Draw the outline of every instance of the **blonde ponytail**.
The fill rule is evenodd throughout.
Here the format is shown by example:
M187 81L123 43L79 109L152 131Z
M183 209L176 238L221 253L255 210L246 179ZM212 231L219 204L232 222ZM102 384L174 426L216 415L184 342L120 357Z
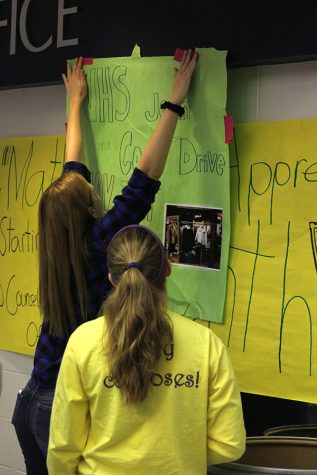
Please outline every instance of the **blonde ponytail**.
M172 327L169 319L165 312L166 304L165 278L166 272L166 257L161 243L158 237L148 229L141 226L128 226L119 232L111 242L107 253L109 270L116 286L106 300L104 306L104 311L107 321L107 354L111 370L112 377L122 392L124 402L129 404L140 402L146 398L151 376L160 358L163 346L172 340Z

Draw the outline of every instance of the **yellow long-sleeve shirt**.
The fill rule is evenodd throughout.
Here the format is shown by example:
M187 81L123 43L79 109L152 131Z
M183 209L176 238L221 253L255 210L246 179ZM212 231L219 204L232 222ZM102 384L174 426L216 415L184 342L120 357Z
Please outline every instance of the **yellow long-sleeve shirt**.
M245 449L245 433L240 395L234 373L224 345L212 331L177 314L169 312L174 328L174 343L166 347L157 369L153 374L147 397L142 403L131 405L122 404L121 393L112 380L107 363L104 347L106 343L106 320L102 317L82 325L73 333L66 348L58 378L51 419L49 448L47 462L50 475L65 475L78 473L82 475L185 475L205 475L207 465L232 461L240 457Z

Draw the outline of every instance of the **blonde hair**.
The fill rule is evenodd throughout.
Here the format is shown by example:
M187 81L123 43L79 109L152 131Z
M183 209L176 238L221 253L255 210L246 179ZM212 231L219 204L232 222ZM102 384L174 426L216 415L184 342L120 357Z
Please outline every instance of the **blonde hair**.
M107 324L107 354L112 378L121 390L124 402L128 404L140 402L146 398L151 376L160 358L164 345L172 340L173 332L171 323L165 311L166 303L165 276L166 278L167 261L162 244L157 236L144 226L127 226L115 236L108 247L107 254L109 270L115 285L105 302L103 308Z
M39 284L40 308L44 319L48 321L51 334L62 337L68 337L78 324L76 320L73 295L75 290L71 284L73 278L76 286L83 320L87 319L87 302L88 296L84 270L84 264L88 262L88 248L87 244L88 232L94 220L89 210L91 203L91 189L88 183L80 174L73 172L67 172L50 185L43 194L40 201L38 218L39 224Z

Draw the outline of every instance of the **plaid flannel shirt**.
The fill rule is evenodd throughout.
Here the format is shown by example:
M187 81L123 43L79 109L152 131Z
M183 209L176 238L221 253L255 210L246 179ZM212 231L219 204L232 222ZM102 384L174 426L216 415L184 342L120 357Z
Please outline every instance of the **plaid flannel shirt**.
M91 230L89 241L90 263L85 269L86 282L90 299L88 305L87 313L89 321L98 316L104 299L111 289L111 285L108 279L108 271L105 251L107 244L118 230L130 224L137 224L144 219L151 207L161 183L150 178L140 170L135 168L127 185L122 190L121 195L116 196L113 201L114 205L103 217L100 221L96 221ZM34 367L31 378L38 386L49 389L55 388L57 378L62 358L68 339L52 336L49 332L48 322L44 320L42 326L34 357ZM74 171L80 173L90 183L90 172L86 166L78 162L66 162L64 166L64 172ZM72 282L76 317L79 325L84 322L81 315L76 287L73 277Z

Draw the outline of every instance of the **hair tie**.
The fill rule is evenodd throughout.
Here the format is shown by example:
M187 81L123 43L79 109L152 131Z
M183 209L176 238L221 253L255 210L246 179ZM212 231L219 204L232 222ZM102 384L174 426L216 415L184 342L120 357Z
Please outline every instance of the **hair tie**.
M140 264L141 263L137 262L131 261L133 262L128 263L126 269L133 268L140 268Z

